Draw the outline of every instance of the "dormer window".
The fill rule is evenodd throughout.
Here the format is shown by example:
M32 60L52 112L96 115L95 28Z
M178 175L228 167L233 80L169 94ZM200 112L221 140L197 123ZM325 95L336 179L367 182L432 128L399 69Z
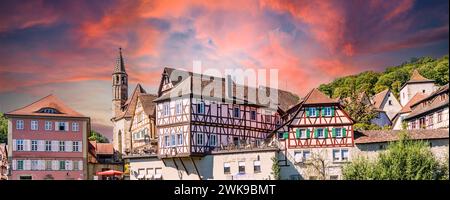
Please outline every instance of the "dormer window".
M38 113L45 113L56 114L60 114L62 113L57 110L53 108L43 108L39 110Z

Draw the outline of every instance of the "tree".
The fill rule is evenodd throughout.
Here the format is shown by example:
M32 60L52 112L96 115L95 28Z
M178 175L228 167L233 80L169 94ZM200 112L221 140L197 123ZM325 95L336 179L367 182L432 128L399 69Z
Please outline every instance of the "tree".
M275 181L276 180L280 180L280 173L281 169L279 165L279 161L277 157L278 156L273 156L271 160L273 161L272 168L272 173Z
M3 113L0 113L0 143L7 143L8 127L8 122L6 118L4 117Z
M99 143L109 143L109 142L108 138L107 138L101 134L93 130L91 130L91 133L89 139L91 141L97 141Z
M307 167L306 170L308 176L311 177L317 177L318 180L326 180L326 178L328 174L327 170L329 166L329 162L327 158L326 160L326 155L328 155L327 151L328 150L324 149L319 152L315 153L312 153L310 158L305 163Z
M344 100L345 109L352 119L354 119L357 123L370 124L370 122L373 118L377 116L378 113L375 110L373 106L367 103L363 102L363 98L360 97L356 92L352 92L351 97Z
M433 155L427 143L423 141L413 140L409 138L406 132L402 132L399 136L400 138L398 141L390 143L387 150L385 152L381 152L376 160L372 161L364 158L358 158L343 167L343 173L344 179L353 180L358 180L362 179L367 180L432 180L445 179L445 175L448 171Z

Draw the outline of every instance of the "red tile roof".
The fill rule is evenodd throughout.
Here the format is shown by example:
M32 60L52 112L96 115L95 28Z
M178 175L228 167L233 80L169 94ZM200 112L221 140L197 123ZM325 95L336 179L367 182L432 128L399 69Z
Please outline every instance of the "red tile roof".
M383 101L388 93L389 93L389 89L385 89L385 90L381 92L374 95L372 99L373 103L373 106L378 109L380 109Z
M7 113L7 115L21 115L42 116L50 116L73 117L85 117L85 116L77 112L71 108L67 106L64 102L54 95L52 94L49 95L30 104L26 106L13 111ZM47 113L39 112L39 111L44 108L51 108L56 110L60 113Z
M92 149L91 150L94 155L113 155L114 153L113 144L111 143L99 143L95 141L89 141L89 142L92 146L91 145Z
M321 92L316 88L315 88L309 92L306 96L304 100L304 105L313 104L330 103L339 103L339 102L335 100L330 98Z
M416 93L404 107L403 105L403 108L398 112L401 113L408 113L412 111L411 107L418 102L427 97L427 95L422 93Z
M417 69L415 69L412 73L410 80L407 82L423 82L434 81L429 79L428 79L424 77L419 73Z
M407 120L415 117L424 115L444 107L448 107L449 103L448 93L449 89L448 84L447 84L431 94L427 97L417 102L411 106L412 111L411 112L405 119ZM444 95L448 96L445 98L439 98L442 96L446 96Z
M399 134L402 130L369 130L365 131L355 131L355 144L377 143L395 141L399 139ZM449 138L449 129L434 129L432 130L409 130L407 131L411 139L419 140L426 139L444 139Z

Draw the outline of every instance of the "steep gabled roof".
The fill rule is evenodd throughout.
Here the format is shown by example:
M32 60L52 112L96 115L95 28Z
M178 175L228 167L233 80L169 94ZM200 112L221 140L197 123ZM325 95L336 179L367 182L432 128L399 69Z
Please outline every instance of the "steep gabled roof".
M119 55L116 61L116 64L114 70L113 74L114 73L126 73L125 69L124 60L122 54L122 48L119 48Z
M141 94L146 94L146 92L139 83L137 85L134 90L131 97L127 101L123 106L125 111L119 114L118 113L116 120L126 117L130 117L133 115L137 102L138 96Z
M6 113L8 115L20 115L41 116L50 116L73 117L86 117L69 107L61 100L59 98L52 94L51 94L30 104L26 106L10 112ZM39 112L46 108L53 109L57 111L57 113Z
M381 92L374 95L372 99L373 105L375 108L380 109L385 98L388 93L390 92L389 89L386 89Z
M330 98L321 92L316 88L315 88L305 97L303 105L314 104L332 103L339 103L339 102L335 100Z
M409 101L399 112L399 114L404 113L408 113L412 111L411 107L418 102L423 99L427 97L427 95L422 93L416 93Z
M143 107L143 109L146 115L151 116L153 116L155 113L156 104L154 101L157 97L157 95L153 94L140 94L138 97L138 98L141 103Z
M432 80L431 80L424 77L419 73L417 69L414 69L410 78L401 88L402 90L406 85L416 83L432 83L436 81Z

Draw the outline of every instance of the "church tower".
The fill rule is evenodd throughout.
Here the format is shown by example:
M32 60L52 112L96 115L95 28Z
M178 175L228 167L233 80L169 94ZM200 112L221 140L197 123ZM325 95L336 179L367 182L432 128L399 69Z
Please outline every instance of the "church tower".
M128 76L125 70L124 60L123 59L122 52L122 48L119 48L119 55L117 59L113 74L112 75L112 112L113 118L117 117L118 114L122 112L121 109L127 100L128 96Z

